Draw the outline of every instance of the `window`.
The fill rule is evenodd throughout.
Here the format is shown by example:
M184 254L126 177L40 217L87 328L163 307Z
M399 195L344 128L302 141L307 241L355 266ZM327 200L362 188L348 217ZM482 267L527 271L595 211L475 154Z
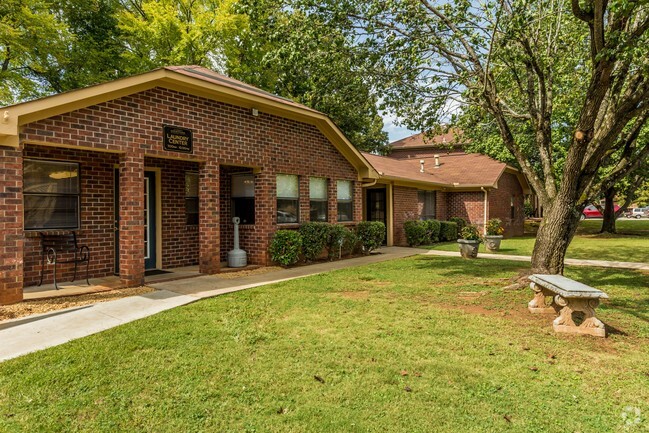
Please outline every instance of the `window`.
M48 229L78 229L80 225L79 221L80 209L80 172L78 163L53 161L33 160L25 159L24 164L23 182L24 202L24 218L25 230Z
M198 225L199 219L199 207L198 188L199 180L198 173L193 173L189 172L185 174L185 200L186 222L187 225Z
M419 217L420 220L427 220L436 218L436 191L418 191Z
M299 183L297 175L277 175L277 221L279 224L286 223L295 223L299 222Z
M352 181L338 180L337 183L338 221L353 221L353 185Z
M240 217L240 224L255 224L255 200L254 189L255 189L254 174L250 173L232 175L232 186L231 190L232 204L232 217Z
M327 178L310 177L309 182L310 208L310 221L317 221L326 222L328 219L328 205L327 182Z

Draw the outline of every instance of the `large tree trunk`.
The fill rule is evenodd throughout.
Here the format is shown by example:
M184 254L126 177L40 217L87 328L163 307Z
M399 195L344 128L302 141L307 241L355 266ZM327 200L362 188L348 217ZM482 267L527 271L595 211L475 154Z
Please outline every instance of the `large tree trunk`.
M601 229L599 233L616 233L616 218L617 216L615 210L614 199L616 192L614 187L610 187L605 192L605 205L603 211L603 220Z
M564 266L564 259L568 247L573 238L580 220L581 212L577 209L574 201L563 199L557 197L550 207L544 209L544 218L538 230L532 256L532 273L543 274L563 274Z

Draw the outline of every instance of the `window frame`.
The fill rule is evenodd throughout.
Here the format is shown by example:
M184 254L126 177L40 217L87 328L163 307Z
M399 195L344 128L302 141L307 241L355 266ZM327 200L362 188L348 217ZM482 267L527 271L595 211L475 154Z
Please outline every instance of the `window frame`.
M337 222L354 222L354 183L352 180L338 179L336 184L337 212ZM341 183L345 183L349 184L351 197L348 199L344 199L342 200L338 198L340 190ZM341 204L348 205L350 206L350 219L341 219Z
M277 173L276 176L276 216L278 225L291 224L300 224L300 176L295 174ZM294 177L297 185L297 197L280 197L277 186L278 186L278 180L280 176ZM280 206L280 200L286 202L293 201L295 206L296 212L296 221L280 222L279 218Z
M81 230L81 198L82 192L81 165L79 161L60 160L41 158L23 158L23 172L22 176L23 184L23 231L36 231L77 230ZM25 162L30 162L54 164L67 165L75 165L77 172L77 193L55 193L27 192L24 190L25 178ZM25 197L70 197L75 198L76 208L76 224L72 227L64 227L60 226L54 227L46 227L41 224L40 226L27 227L27 205Z
M436 211L436 204L437 199L435 190L418 190L418 203L421 202L422 204L422 210L418 216L419 220L429 220L437 218ZM426 202L428 196L432 197L432 214L426 212ZM423 195L423 201L421 200Z
M230 190L231 212L231 216L234 217L239 216L242 225L254 225L256 220L255 203L255 178L254 173L250 173L233 173L230 178L231 183ZM235 195L233 191L234 187L235 178L251 178L253 182L253 186L252 195ZM238 207L237 202L251 202L251 207L249 204L249 209L252 208L252 218L245 221L236 211Z
M328 207L329 199L329 179L325 177L311 176L309 179L309 220L313 222L328 222L329 216L329 211ZM325 186L325 198L312 198L311 195L312 191L311 184L312 179L324 180ZM312 214L312 209L313 203L317 203L321 206L324 202L325 211L324 216L325 214L324 220L320 219L313 219Z
M200 214L199 203L200 203L199 198L200 180L199 173L195 171L186 171L185 174L185 222L186 226L195 226L199 225L199 218ZM187 182L188 176L196 176L196 180L197 190L195 196L187 194ZM189 212L188 207L188 200L195 200L196 204L196 212ZM196 222L190 222L190 215L196 215Z

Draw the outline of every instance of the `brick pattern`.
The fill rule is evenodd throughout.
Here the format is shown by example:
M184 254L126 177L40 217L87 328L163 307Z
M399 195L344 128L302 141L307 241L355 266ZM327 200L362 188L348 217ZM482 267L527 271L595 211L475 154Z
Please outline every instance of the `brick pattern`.
M499 180L498 184L498 188L489 191L489 218L499 218L503 221L503 225L505 229L504 237L521 236L524 234L524 222L525 218L524 211L524 196L522 188L516 176L510 173L504 173ZM511 210L512 198L514 206L514 218L512 218Z
M443 191L436 191L436 219L441 220L447 220L447 210L448 194Z
M229 210L220 184L220 166L256 167L256 222L242 237L252 263L266 264L268 260L267 246L277 226L276 218L275 177L277 173L298 174L302 180L301 212L303 221L308 220L308 176L328 177L330 194L329 219L335 223L337 215L335 179L357 180L357 172L315 126L263 113L253 117L247 109L161 88L156 88L139 93L25 125L20 137L32 154L57 153L64 160L78 159L91 175L82 184L82 242L89 243L102 262L92 264L91 276L112 275L114 257L112 192L114 164L119 164L122 193L120 199L121 230L120 265L124 280L129 284L141 284L143 272L143 166L162 167L163 209L163 266L187 265L198 261L203 272L216 272L225 249L220 245L223 220ZM184 171L189 165L200 172L200 225L194 233L184 226L184 198L179 189L184 183ZM164 150L162 144L162 124L193 129L194 152L191 156ZM362 219L362 196L360 182L355 182L354 223ZM21 166L20 152L11 150L3 153L8 158L2 167ZM22 226L22 203L19 218L13 208L10 217ZM33 262L25 271L33 283ZM53 149L57 145L84 149ZM198 163L177 162L194 158ZM96 195L85 193L97 190Z
M77 232L78 242L89 247L92 259L89 265L89 274L91 278L113 274L114 267L114 170L119 161L118 155L77 150L25 145L23 152L24 158L60 160L80 163L80 186L81 190L80 211L81 226ZM41 247L38 231L25 231L24 266L24 286L37 285L40 271ZM58 280L64 281L72 279L73 264L61 264L57 266ZM44 284L53 282L52 267L46 267ZM55 234L58 232L49 230L45 233Z
M0 147L0 209L0 234L2 241L0 248L0 305L18 302L22 300L23 272L23 216L22 193L22 172L21 149Z
M407 246L407 242L404 227L405 221L418 219L419 215L419 209L417 189L413 188L398 186L393 186L393 222L394 226L393 235L393 243L397 246Z
M484 192L480 191L471 191L467 192L447 192L447 219L453 217L460 217L465 219L469 224L473 224L477 226L481 229L484 227Z

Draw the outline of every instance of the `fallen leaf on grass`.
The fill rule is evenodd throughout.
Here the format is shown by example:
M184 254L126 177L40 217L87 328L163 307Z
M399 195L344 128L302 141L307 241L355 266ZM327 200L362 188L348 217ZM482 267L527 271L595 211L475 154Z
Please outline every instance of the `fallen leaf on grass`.
M314 379L323 384L325 383L325 380L321 377L317 375L314 375Z
M401 376L408 376L408 372L405 370L403 370L400 372Z
M539 370L538 367L530 367L530 370L536 372Z
M412 390L409 386L405 386L407 387L404 387L404 390L407 392L412 392Z
M512 417L508 415L504 415L503 417L506 421L510 423L512 422L511 418Z
M281 414L280 415L287 413L289 411L286 408L282 407L281 407L277 410L277 414Z

